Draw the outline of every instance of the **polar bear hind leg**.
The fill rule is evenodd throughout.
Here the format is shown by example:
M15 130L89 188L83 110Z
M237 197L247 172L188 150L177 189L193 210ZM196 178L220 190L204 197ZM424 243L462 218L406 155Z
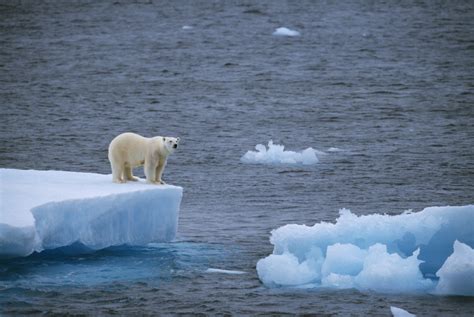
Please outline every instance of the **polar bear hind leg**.
M126 165L124 169L124 175L126 180L134 181L138 181L138 178L133 176L132 169L131 167Z

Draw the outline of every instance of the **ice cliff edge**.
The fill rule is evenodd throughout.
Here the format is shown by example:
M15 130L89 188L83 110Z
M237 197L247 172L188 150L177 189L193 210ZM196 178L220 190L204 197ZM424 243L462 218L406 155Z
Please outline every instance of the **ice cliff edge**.
M82 244L86 247L95 250L115 245L141 245L151 242L167 242L174 239L177 231L180 204L183 188L170 185L155 186L147 184L143 181L120 184L112 183L110 175L57 171L48 171L0 169L0 257L26 256L34 252L66 246L76 243Z

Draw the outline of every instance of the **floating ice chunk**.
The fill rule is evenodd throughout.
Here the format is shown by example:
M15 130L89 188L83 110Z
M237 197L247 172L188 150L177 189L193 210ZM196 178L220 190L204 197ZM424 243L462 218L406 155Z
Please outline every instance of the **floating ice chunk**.
M343 289L355 288L354 283L354 276L334 273L330 273L330 274L323 277L321 282L321 286L326 287L336 288Z
M182 29L185 30L189 30L193 29L193 27L188 25L186 25L182 26Z
M418 266L421 261L417 260L418 250L410 257L404 259L395 253L391 254L387 253L386 246L381 244L376 244L372 246L367 250L363 250L354 245L348 244L346 245L336 244L328 247L326 258L324 261L322 272L323 276L322 285L326 287L345 288L354 288L387 292L397 291L398 292L414 292L426 290L432 286L432 281L423 278Z
M342 244L336 243L336 244L328 246L325 259L322 268L322 275L326 276L330 274L347 275L351 275L355 276L363 270L364 260L367 255L367 251L361 249L354 245L350 244Z
M458 241L455 241L454 246L454 251L444 263L442 267L438 270L436 274L440 279L435 291L436 293L441 294L459 295L474 296L474 250L469 246Z
M472 266L457 266L452 263L474 263L469 256L468 247L474 245L474 236L471 231L474 226L474 205L458 207L431 207L417 213L408 212L394 216L377 214L364 216L356 216L346 209L342 209L336 223L321 222L311 226L290 224L272 231L270 240L274 247L273 254L258 262L257 269L259 277L265 285L273 286L300 285L305 287L310 284L324 287L369 289L384 292L431 292L435 288L434 273L440 269L452 252L452 247L456 239L468 244L464 247L456 246L455 258L456 262L447 261L447 271L439 270L440 289L446 290L446 293L455 292L452 287L447 287L449 280L458 288L457 274L474 277ZM474 283L466 283L468 289L462 291L463 295L474 291ZM448 271L455 274L443 274ZM311 252L317 249L321 252Z
M394 317L416 317L416 315L412 314L407 311L397 307L393 306L391 306L390 309L393 316Z
M342 152L345 150L335 147L331 147L327 149L327 152Z
M204 272L209 273L217 273L228 274L235 275L246 274L247 272L235 270L228 270L213 268L209 268Z
M396 253L390 254L387 251L386 245L376 244L369 248L367 257L364 260L364 266L361 272L355 277L354 281L357 288L385 292L415 292L426 291L433 287L433 282L428 279L424 279L419 267L421 261L417 259L419 251L415 251L413 255L404 259Z
M274 36L284 36L291 37L300 36L300 32L286 28L287 27L278 27L273 33Z
M109 175L55 171L32 171L8 169L0 169L0 257L17 256L25 256L37 251L78 244L94 250L120 244L141 245L151 242L164 242L174 239L177 229L179 208L183 188L169 185L157 186L146 184L142 181L124 184L113 184Z
M300 152L285 151L283 145L274 144L271 139L268 144L268 151L265 145L259 144L255 147L257 151L247 151L241 159L242 163L257 164L269 164L306 165L316 164L319 161L316 153L320 154L321 153L311 148L308 148Z
M311 282L319 278L320 274L318 265L312 265L317 263L311 258L301 263L297 260L299 259L292 254L288 253L278 255L274 254L266 258L259 260L257 264L257 271L262 282L268 286L276 286L280 285L284 286L303 285Z

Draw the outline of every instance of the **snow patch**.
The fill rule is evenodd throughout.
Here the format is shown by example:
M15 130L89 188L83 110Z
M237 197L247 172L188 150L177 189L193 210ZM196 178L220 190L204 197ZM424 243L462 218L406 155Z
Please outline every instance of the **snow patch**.
M26 256L34 252L66 246L81 244L90 249L95 250L121 244L142 245L152 242L164 242L173 240L176 234L182 191L181 187L168 185L160 186L146 184L143 180L121 184L112 183L111 176L95 174L58 171L45 171L0 169L0 257Z

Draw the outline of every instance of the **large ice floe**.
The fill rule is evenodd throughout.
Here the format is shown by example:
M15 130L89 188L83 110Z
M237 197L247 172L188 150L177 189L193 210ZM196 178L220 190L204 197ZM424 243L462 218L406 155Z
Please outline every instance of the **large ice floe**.
M395 216L378 214L358 216L343 208L335 223L321 222L312 226L289 224L272 231L270 240L274 247L273 254L257 262L257 270L260 280L268 287L307 287L352 288L382 292L411 293L424 292L438 294L474 296L474 217L474 205L454 207L430 207L418 212L407 212Z
M112 183L111 176L98 174L56 171L47 171L0 169L0 257L26 256L36 251L74 245L87 249L96 250L115 245L141 245L151 242L169 242L176 236L182 187L167 185L159 186L147 184L143 181L120 184Z
M285 151L283 145L274 144L271 139L268 144L268 149L262 144L257 144L254 148L258 151L247 151L241 158L241 162L252 164L291 165L310 165L318 163L319 161L317 154L321 155L325 154L310 147L300 152L289 151Z

